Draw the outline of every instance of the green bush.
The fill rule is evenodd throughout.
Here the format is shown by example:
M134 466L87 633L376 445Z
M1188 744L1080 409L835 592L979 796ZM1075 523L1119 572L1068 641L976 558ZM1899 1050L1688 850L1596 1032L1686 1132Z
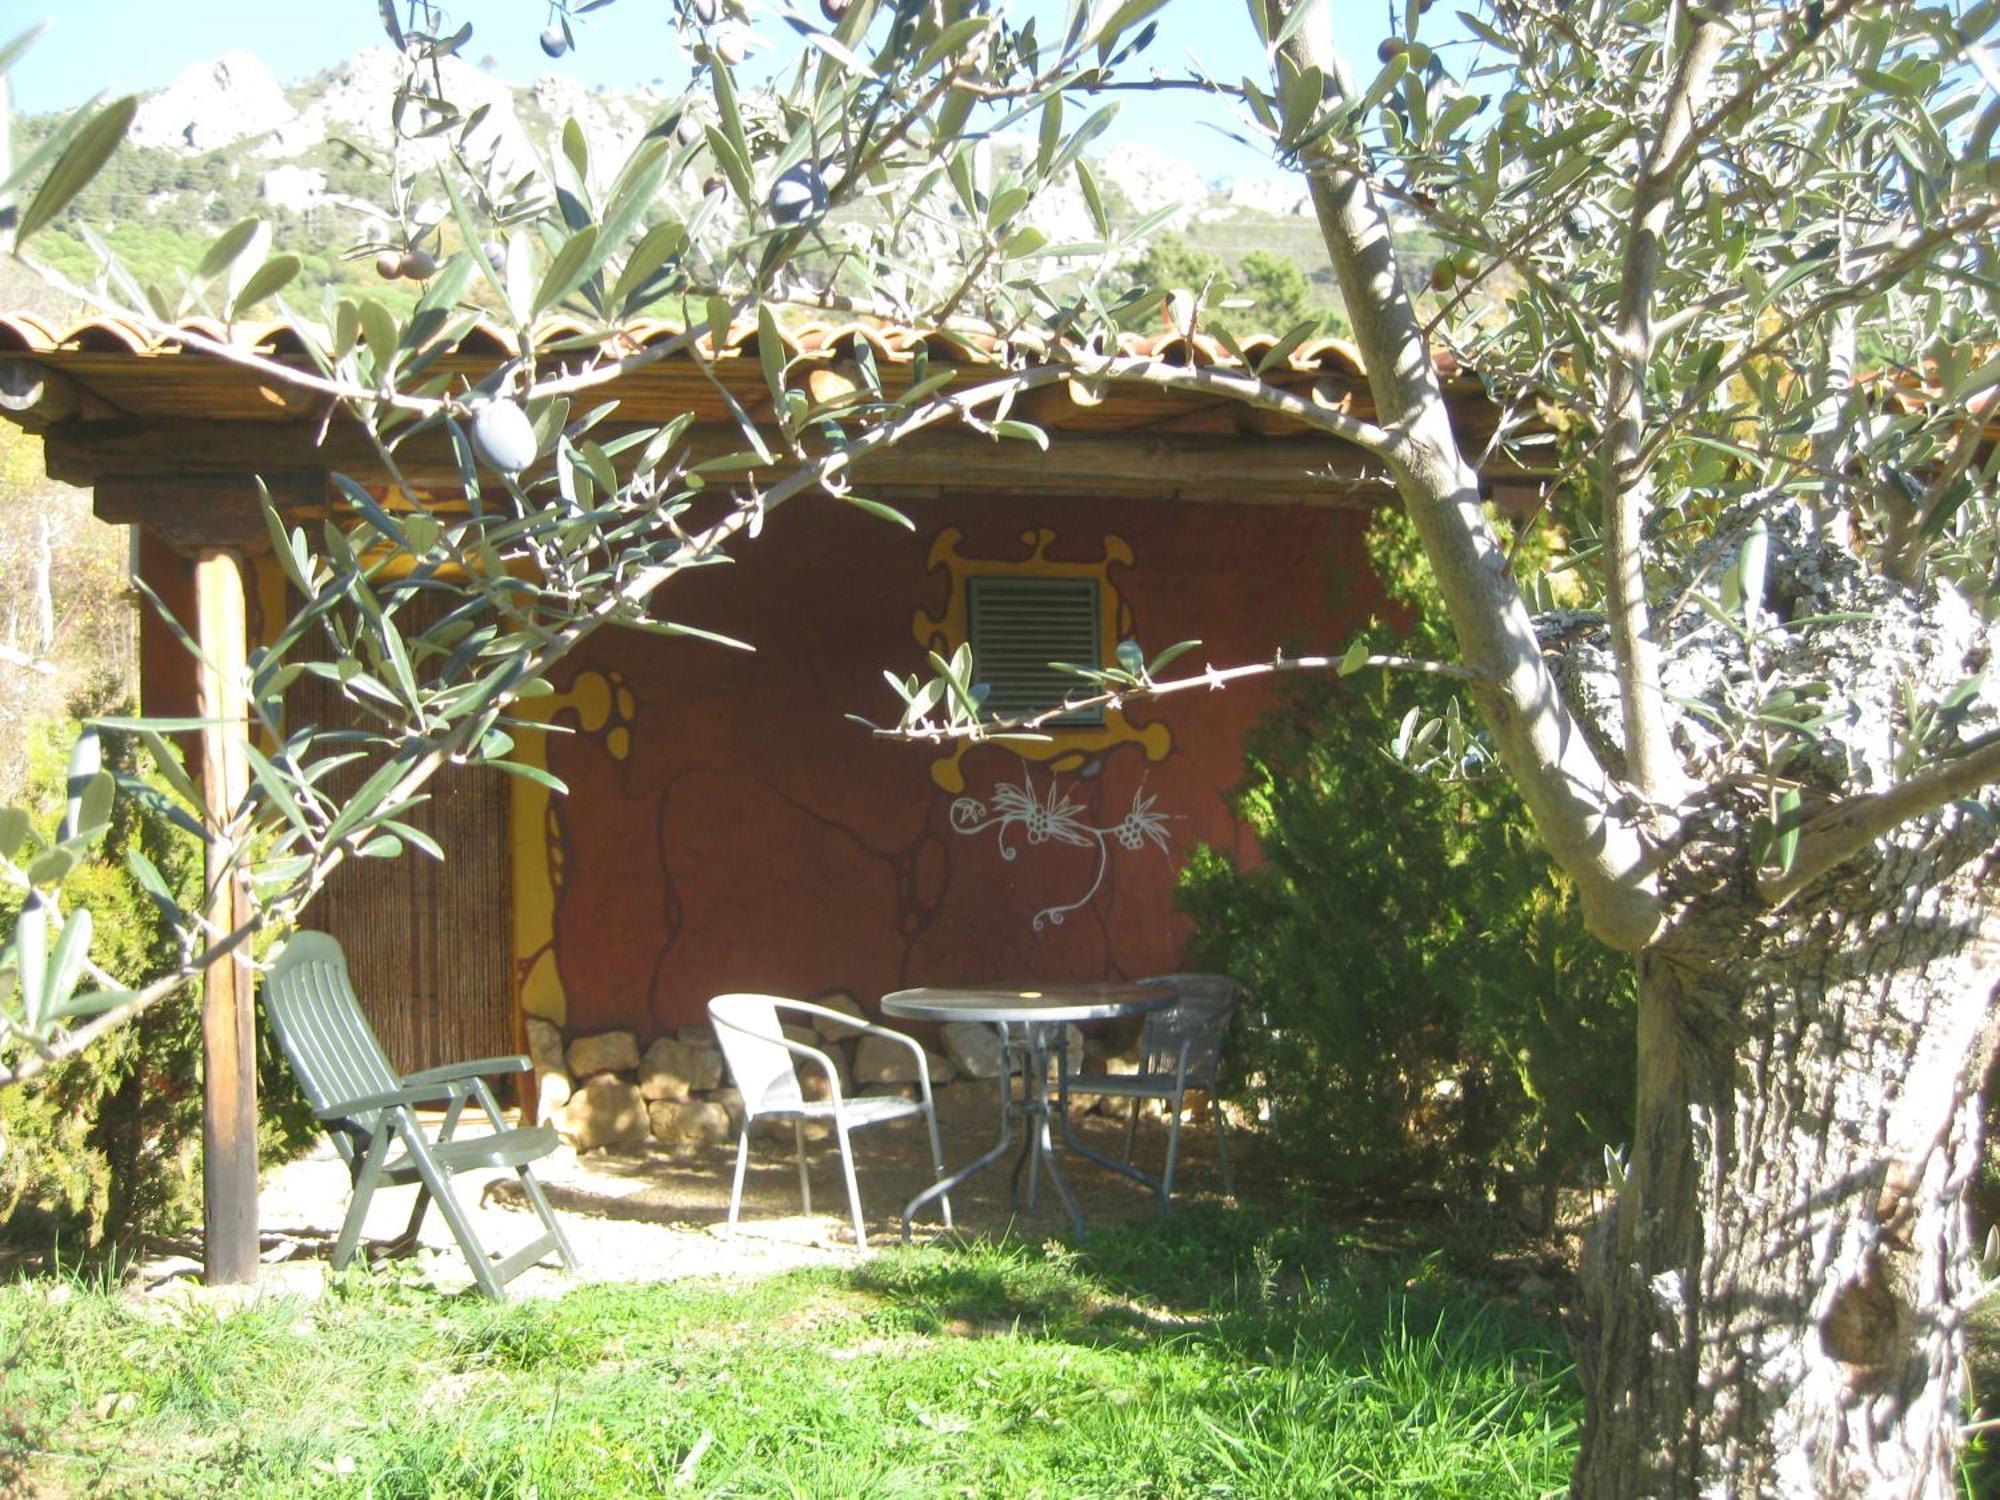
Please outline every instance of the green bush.
M1246 739L1247 769L1235 802L1260 842L1262 865L1240 870L1216 850L1200 847L1183 873L1179 900L1198 925L1189 963L1233 974L1247 986L1266 1023L1245 1029L1236 1048L1239 1095L1272 1105L1271 1139L1290 1171L1382 1195L1422 1184L1506 1196L1534 1187L1547 1225L1556 1185L1601 1170L1602 1147L1628 1139L1632 1104L1634 981L1629 962L1589 937L1571 888L1538 847L1520 799L1501 778L1447 786L1414 774L1386 752L1398 720L1413 707L1440 713L1450 692L1434 678L1371 674L1295 681ZM1407 522L1397 512L1371 530L1370 553L1395 602L1410 615L1405 631L1380 643L1414 655L1447 653L1443 623Z
M65 1251L118 1252L144 1232L172 1232L198 1216L201 1113L199 996L191 990L160 1003L29 1082L0 1094L0 1236L55 1244ZM126 867L128 848L148 855L185 908L198 905L202 871L199 840L141 812L131 797L118 798L111 826L93 860L73 873L65 885L65 902L89 907L94 919L92 958L123 985L135 988L172 969L178 958L178 936ZM282 1060L259 1038L260 1145L272 1160L294 1152L311 1137L311 1119ZM62 816L64 764L76 725L45 724L31 755L30 810L46 836ZM0 886L0 932L11 932L22 902L19 890ZM106 767L130 776L131 755L118 736L106 736Z

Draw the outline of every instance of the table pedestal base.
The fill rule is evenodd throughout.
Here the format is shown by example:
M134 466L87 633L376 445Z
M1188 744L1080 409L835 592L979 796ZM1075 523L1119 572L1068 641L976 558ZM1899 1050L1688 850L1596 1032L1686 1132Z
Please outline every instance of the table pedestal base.
M1051 1102L1049 1076L1052 1048L1065 1046L1066 1022L998 1022L1003 1050L1001 1129L995 1145L968 1165L917 1194L902 1211L902 1240L909 1243L911 1223L922 1206L955 1190L971 1176L1003 1159L1012 1145L1016 1119L1022 1123L1023 1135L1012 1176L1011 1205L1021 1209L1020 1179L1024 1168L1028 1173L1026 1211L1034 1212L1039 1169L1045 1165L1068 1213L1077 1240L1086 1234L1080 1205L1059 1164L1051 1129L1051 1114L1062 1105ZM1133 1167L1085 1146L1072 1135L1066 1116L1061 1130L1065 1140L1082 1155L1136 1181L1154 1193L1163 1213L1165 1205L1159 1181ZM1018 1062L1023 1085L1017 1098L1012 1084Z

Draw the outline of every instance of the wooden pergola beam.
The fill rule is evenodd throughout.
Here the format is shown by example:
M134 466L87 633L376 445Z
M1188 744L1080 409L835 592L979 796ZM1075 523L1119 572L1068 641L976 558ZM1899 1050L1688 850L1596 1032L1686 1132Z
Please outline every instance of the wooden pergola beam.
M1057 434L1047 452L1025 441L997 441L966 430L944 430L870 456L854 467L852 482L865 493L1077 496L1171 501L1373 507L1391 494L1387 473L1358 449L1314 435L1253 439L1160 432L1137 435L1073 432ZM316 445L317 426L273 423L178 423L170 434L153 425L123 421L60 424L44 440L51 477L94 488L96 515L106 522L144 524L184 551L219 545L257 553L267 544L255 479L261 476L281 512L316 513L328 504L330 471L344 472L367 484L387 486L387 478L373 449L335 424ZM461 485L456 457L441 436L409 441L396 455L405 477L419 489L454 495ZM690 429L688 451L696 462L743 448L735 428L712 424Z
M203 1083L204 1275L210 1285L253 1283L259 1267L256 1081L252 982L246 949L209 964L203 979ZM202 719L202 786L208 831L204 862L210 929L226 933L240 928L250 914L242 882L231 870L234 852L234 817L248 786L246 677L247 615L243 571L233 552L206 548L195 562L195 634L202 651L197 702Z

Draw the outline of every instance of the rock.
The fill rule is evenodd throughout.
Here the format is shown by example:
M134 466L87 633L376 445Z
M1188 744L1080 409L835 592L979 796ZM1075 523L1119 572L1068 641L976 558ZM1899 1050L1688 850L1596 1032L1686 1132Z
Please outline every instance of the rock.
M569 1072L577 1078L599 1073L634 1070L639 1066L640 1058L635 1035L629 1031L611 1031L577 1038L568 1045Z
M728 1114L732 1135L740 1129L743 1116L743 1101L740 1092L733 1087L723 1087L712 1091L709 1097L711 1101L723 1107Z
M1149 146L1130 141L1106 150L1099 167L1100 181L1115 183L1132 209L1141 216L1165 209L1172 210L1160 228L1183 230L1210 197L1207 181L1189 163Z
M858 1041L852 1067L855 1081L866 1093L868 1085L882 1083L914 1083L918 1077L916 1056L908 1048L879 1036L863 1036ZM947 1059L925 1052L926 1063L933 1081L955 1077L955 1070Z
M548 1124L567 1104L574 1095L573 1082L567 1074L557 1070L541 1070L536 1071L537 1087L536 1124Z
M379 143L384 139L392 100L404 80L402 59L387 47L365 48L321 79L297 116L278 125L274 140L262 148L267 155L295 158L332 137ZM495 170L510 174L534 163L535 143L516 118L516 98L507 82L454 55L435 60L443 94L467 117L480 116L461 142L456 131L449 143L441 135L406 139L405 161L412 169L437 164L457 144L475 159L496 156ZM425 101L436 92L425 79L410 100L410 120L430 117ZM594 142L601 138L591 131L592 120L578 119Z
M1302 184L1303 179L1277 176L1238 178L1230 187L1227 198L1227 207L1230 212L1263 217L1298 217L1312 212L1309 192Z
M270 132L293 120L296 114L276 76L251 53L234 49L211 61L194 64L164 90L145 100L136 111L128 137L132 144L178 151L208 152Z
M320 204L326 197L326 177L321 169L281 165L264 174L260 188L260 195L264 201L275 207L302 213Z
M1065 1027L1065 1049L1068 1069L1073 1073L1082 1071L1084 1062L1084 1037L1080 1028L1072 1023Z
M852 1066L853 1044L822 1040L818 1047L834 1065L843 1096L852 1097L855 1087ZM831 1092L824 1071L808 1063L797 1070L803 1096L809 1101L821 1101L830 1097Z
M538 1070L565 1072L567 1068L560 1028L546 1019L530 1016L525 1021L528 1055Z
M653 1136L664 1143L676 1146L703 1145L728 1141L735 1134L730 1113L724 1105L711 1100L688 1100L660 1099L647 1105L647 1115Z
M752 1133L756 1140L782 1145L789 1150L794 1144L794 1121L788 1117L764 1116L753 1122ZM832 1127L829 1121L808 1120L802 1122L804 1137L808 1143L820 1143L832 1138Z
M835 990L812 997L811 1003L851 1016L862 1022L869 1019L861 1004L847 991ZM833 1040L852 1040L857 1034L854 1029L819 1017L812 1017L813 1028L821 1037Z
M822 1040L821 1035L813 1026L781 1023L781 1031L787 1040L806 1046L817 1048Z
M716 1037L713 1029L706 1025L690 1025L678 1028L675 1034L678 1040L688 1045L714 1048L717 1044Z
M554 1120L560 1136L581 1152L612 1146L631 1146L643 1144L651 1133L645 1102L637 1087L607 1073L594 1077L573 1095Z
M1086 1054L1083 1033L1075 1024L1065 1026L1064 1046L1069 1072L1074 1073L1083 1072ZM1054 1079L1057 1060L1054 1047L1050 1048L1049 1076Z
M723 1080L723 1060L719 1051L712 1046L693 1045L673 1038L662 1037L653 1042L638 1065L638 1087L647 1100L685 1100L692 1094L718 1088Z
M892 1096L914 1101L921 1097L918 1086L913 1082L878 1082L860 1085L859 1096L866 1097Z
M989 1123L996 1118L1002 1096L1002 1082L997 1079L977 1079L966 1077L934 1092L934 1102L941 1124L955 1124L970 1119Z
M1088 1071L1115 1076L1135 1075L1140 1069L1142 1054L1137 1036L1126 1039L1111 1037L1103 1038L1086 1036L1083 1048L1084 1064Z
M945 1050L959 1071L975 1079L989 1079L1001 1076L1004 1066L1004 1052L997 1029L991 1025L975 1022L950 1022L942 1026L942 1039Z

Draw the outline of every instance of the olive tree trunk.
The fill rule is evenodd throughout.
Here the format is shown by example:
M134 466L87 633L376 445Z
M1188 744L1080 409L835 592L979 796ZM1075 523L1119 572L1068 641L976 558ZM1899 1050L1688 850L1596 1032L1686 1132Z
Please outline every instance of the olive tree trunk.
M1640 957L1640 1076L1636 1133L1623 1192L1586 1251L1580 1350L1590 1418L1573 1485L1578 1497L1950 1495L1964 1405L1961 1314L1976 1278L1967 1193L1980 1164L1978 1087L1993 1046L1993 1004L2000 981L2000 870L1989 827L1955 808L1901 830L1886 852L1775 913L1760 905L1727 844L1678 863L1665 935Z

